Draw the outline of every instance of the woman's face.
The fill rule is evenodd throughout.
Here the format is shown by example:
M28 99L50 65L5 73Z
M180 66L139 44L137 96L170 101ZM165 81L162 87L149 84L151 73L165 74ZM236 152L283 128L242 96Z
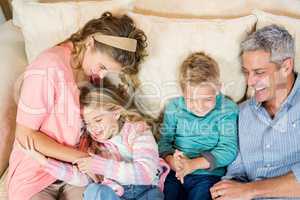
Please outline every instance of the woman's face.
M107 111L100 108L89 107L85 107L83 110L83 115L87 130L91 135L94 141L95 140L99 142L109 139L119 131L119 123L118 125L119 113L117 112L111 111Z
M94 44L94 40L92 39L88 41L87 40L86 48L86 52L85 52L82 64L83 69L85 74L93 79L98 78L103 79L107 74L108 73L120 73L122 68L122 65L110 56L105 53L99 51L95 49Z

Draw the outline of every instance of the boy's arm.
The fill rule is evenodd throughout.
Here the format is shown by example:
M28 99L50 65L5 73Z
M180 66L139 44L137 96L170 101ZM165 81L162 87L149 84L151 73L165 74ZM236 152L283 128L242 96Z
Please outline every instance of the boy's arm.
M211 171L219 167L224 167L230 164L236 157L238 149L237 144L237 112L227 112L221 119L219 122L219 127L220 134L218 143L211 151L203 152L199 157L189 160L189 168L193 171L199 169L206 169Z
M177 106L176 105L172 100L166 107L164 114L163 124L162 127L160 137L158 144L159 149L159 153L162 158L164 158L168 157L166 161L170 160L171 162L172 158L173 153L174 155L175 150L173 146L173 143L175 139L175 136L177 121L175 114L177 110Z

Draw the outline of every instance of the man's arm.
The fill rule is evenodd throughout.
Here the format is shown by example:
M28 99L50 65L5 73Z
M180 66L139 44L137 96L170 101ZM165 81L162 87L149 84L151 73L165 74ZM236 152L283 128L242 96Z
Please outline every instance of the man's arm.
M300 184L297 180L295 174L294 176L293 172L290 172L286 175L282 176L263 180L255 181L256 182L247 183L252 187L249 187L253 189L253 196L254 198L273 197L300 197Z

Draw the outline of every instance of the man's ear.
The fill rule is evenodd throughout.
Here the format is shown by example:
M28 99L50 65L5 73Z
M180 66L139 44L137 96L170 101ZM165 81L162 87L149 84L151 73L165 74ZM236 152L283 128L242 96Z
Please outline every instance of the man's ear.
M294 68L294 62L292 58L287 58L289 59L285 59L283 62L281 66L282 74L286 77L293 72Z

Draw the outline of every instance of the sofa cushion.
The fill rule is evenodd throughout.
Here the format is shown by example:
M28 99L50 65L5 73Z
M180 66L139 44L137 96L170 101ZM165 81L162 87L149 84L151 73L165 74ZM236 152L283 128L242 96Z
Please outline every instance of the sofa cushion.
M30 62L44 50L57 44L63 41L73 33L79 30L85 23L91 19L100 17L103 12L107 11L111 11L114 13L121 13L129 4L125 1L120 2L118 1L87 1L69 2L47 3L42 3L31 1L27 2L23 2L19 0L14 0L12 4L15 11L15 15L18 16L25 40L27 57Z
M285 16L276 15L272 14L262 11L258 10L254 10L252 13L256 15L258 19L257 26L256 28L258 29L268 25L275 24L281 25L282 26L286 28L289 32L295 39L295 46L296 50L295 59L295 67L296 71L300 72L300 17L298 18L293 18Z
M6 181L7 173L7 169L4 174L1 176L0 177L0 199L3 200L8 200L8 196L6 186Z
M183 61L190 53L198 51L204 51L215 59L219 64L223 86L222 91L236 101L240 100L244 96L245 90L245 85L244 78L241 72L239 59L240 47L240 43L251 30L253 30L257 19L254 15L228 20L211 20L189 19L175 19L151 16L131 13L130 15L141 29L144 30L148 38L148 56L142 64L139 76L142 84L139 91L135 95L139 106L145 112L155 117L158 117L164 106L166 100L176 96L181 95L177 81L179 67Z
M1 74L0 81L0 133L0 175L3 173L7 166L9 157L14 139L15 120L16 112L17 93L14 92L14 87L18 87L15 84L17 79L20 77L25 68L26 63L27 63L25 55L23 37L19 28L13 26L11 21L9 21L4 24L0 26L0 76Z
M213 18L235 17L249 15L253 9L259 9L278 14L293 16L300 16L300 0L233 0L228 1L220 0L200 0L202 1L196 0L150 0L136 0L134 3L134 7L135 11L145 14L153 14L166 17L190 17Z

